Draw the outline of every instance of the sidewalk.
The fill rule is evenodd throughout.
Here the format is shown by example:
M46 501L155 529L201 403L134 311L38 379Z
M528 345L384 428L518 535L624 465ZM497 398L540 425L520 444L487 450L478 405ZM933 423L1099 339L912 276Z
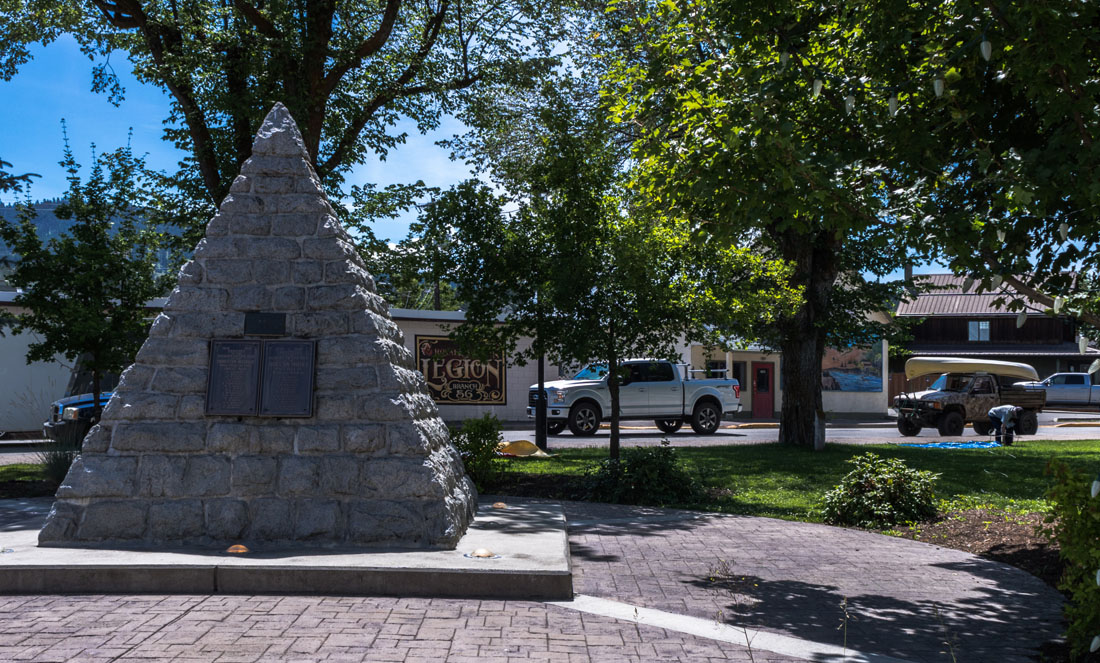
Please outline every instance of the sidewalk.
M576 600L556 602L290 596L0 596L0 661L407 661L502 661L770 661L957 661L998 663L1034 660L1039 646L1061 632L1061 595L1026 573L955 550L853 530L759 518L586 503L567 503ZM0 503L1 529L35 527L47 500L28 511L11 502Z

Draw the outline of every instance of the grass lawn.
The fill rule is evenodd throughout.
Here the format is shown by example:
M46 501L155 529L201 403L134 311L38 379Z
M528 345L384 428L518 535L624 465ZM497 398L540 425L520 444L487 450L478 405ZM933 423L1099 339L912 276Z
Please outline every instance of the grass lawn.
M36 464L13 464L9 465L0 465L0 482L19 481L36 481L44 479L41 466Z
M900 447L896 445L828 445L822 453L769 444L759 445L676 449L682 458L701 470L711 497L699 503L668 505L712 511L798 520L820 521L819 506L825 492L840 482L841 478L853 468L846 460L866 452L903 459L910 467L941 473L936 485L937 498L950 501L953 508L985 507L1020 512L1045 511L1044 494L1050 482L1044 471L1050 458L1056 458L1093 474L1100 470L1100 441L1045 441L1028 439L1008 448L961 450ZM579 477L586 467L607 457L607 449L561 450L554 459L510 461L509 471Z
M0 466L0 498L15 498L49 496L54 494L56 487L46 481L42 466L35 464L13 464Z

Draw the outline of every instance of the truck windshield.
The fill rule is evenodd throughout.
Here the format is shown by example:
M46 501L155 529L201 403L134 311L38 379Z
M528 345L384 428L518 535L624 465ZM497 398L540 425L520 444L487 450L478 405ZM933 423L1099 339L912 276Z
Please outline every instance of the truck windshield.
M608 371L607 366L603 364L591 364L586 366L574 376L574 380L597 380L602 378L607 375Z
M934 391L957 392L965 391L968 387L973 377L968 375L948 374L943 374L928 388Z

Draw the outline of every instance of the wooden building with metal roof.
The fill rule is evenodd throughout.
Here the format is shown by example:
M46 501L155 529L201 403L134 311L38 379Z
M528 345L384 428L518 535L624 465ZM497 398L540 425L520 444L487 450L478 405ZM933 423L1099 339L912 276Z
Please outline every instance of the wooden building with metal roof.
M918 320L912 329L912 340L903 347L913 355L965 357L1021 362L1033 365L1041 377L1063 371L1083 371L1100 356L1100 349L1086 346L1082 352L1077 322L1072 317L1048 315L1047 309L1019 294L1007 284L1001 284L994 292L981 290L979 284L967 284L965 278L949 274L932 274L915 277L929 286L928 291L918 293L913 299L899 303L896 314L901 319ZM904 383L904 357L895 357L890 362L891 397ZM1007 303L1022 299L1026 315L1021 319L1018 311L1007 310Z

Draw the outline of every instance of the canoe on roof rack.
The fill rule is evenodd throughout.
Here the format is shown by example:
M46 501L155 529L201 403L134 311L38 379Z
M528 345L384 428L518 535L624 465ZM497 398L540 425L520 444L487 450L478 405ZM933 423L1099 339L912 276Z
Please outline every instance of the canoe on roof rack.
M954 357L912 357L905 362L905 373L908 380L925 375L945 373L986 373L1029 380L1039 380L1038 374L1032 366L1023 363L992 360L984 360Z

